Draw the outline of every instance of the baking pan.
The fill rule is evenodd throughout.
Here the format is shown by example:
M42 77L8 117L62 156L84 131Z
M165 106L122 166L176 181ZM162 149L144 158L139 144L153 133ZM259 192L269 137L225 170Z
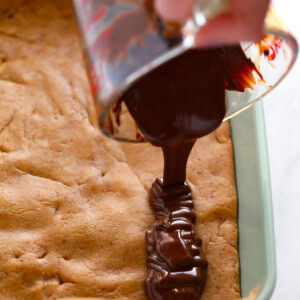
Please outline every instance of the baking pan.
M238 217L239 239L240 276L241 292L241 297L247 297L251 291L255 289L259 290L257 298L259 300L269 299L273 292L276 280L276 267L272 202L270 178L268 153L263 106L260 102L231 120L231 127L234 152L235 169L238 198Z

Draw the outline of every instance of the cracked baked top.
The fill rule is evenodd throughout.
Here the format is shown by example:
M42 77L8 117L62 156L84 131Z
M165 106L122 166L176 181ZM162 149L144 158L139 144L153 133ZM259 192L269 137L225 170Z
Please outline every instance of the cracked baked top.
M145 299L142 285L146 275L145 258L145 232L152 224L154 216L149 206L147 193L154 179L162 174L163 161L160 149L147 145L120 144L103 136L97 126L97 119L86 75L70 1L64 0L10 0L0 2L0 299L31 299L56 299L69 296L92 297L99 299ZM196 232L202 239L209 263L208 280L202 299L239 299L239 269L237 247L237 209L232 150L229 125L225 124L215 132L197 142L189 160L187 176L193 192L197 215Z

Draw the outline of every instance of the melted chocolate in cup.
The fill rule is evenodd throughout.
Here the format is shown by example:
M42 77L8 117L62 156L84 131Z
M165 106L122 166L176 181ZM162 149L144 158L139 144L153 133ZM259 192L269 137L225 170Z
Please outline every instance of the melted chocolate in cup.
M246 58L240 46L233 47L204 50L191 50L161 66L137 82L124 94L122 98L143 134L153 145L161 147L164 155L164 170L163 179L157 179L154 183L149 194L150 203L156 215L156 220L146 235L146 246L148 257L147 263L148 271L145 288L148 299L159 300L200 299L205 285L208 265L202 246L201 240L195 235L194 228L196 217L190 188L186 182L186 167L188 158L197 138L203 137L218 128L226 115L225 94L225 89L241 91L255 83L253 70L259 74L251 61Z

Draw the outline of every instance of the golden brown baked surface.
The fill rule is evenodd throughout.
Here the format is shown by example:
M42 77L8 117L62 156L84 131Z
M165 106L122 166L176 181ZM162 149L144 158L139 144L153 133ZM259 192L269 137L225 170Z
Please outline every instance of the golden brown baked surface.
M162 174L162 158L160 150L149 145L139 145L119 144L102 136L96 124L96 117L85 72L70 3L66 0L2 0L0 6L0 299L31 299L57 299L61 297L95 297L99 299L144 299L143 282L146 273L145 262L144 235L153 221L153 214L147 202L147 191L154 179ZM197 233L203 239L209 262L208 282L203 299L234 299L239 298L236 210L236 197L229 125L225 123L218 131L198 142L192 154L188 167L188 179L193 189L197 214Z

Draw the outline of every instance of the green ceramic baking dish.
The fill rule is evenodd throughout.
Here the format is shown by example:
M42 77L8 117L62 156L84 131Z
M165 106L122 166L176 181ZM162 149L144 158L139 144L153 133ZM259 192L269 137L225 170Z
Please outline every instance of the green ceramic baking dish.
M262 103L259 103L231 120L231 126L234 151L234 155L238 201L239 251L240 269L241 296L246 298L253 289L259 288L257 299L262 300L270 299L272 293L275 285L276 277L276 265L274 235L271 190L269 168L267 143L264 118L264 113Z

